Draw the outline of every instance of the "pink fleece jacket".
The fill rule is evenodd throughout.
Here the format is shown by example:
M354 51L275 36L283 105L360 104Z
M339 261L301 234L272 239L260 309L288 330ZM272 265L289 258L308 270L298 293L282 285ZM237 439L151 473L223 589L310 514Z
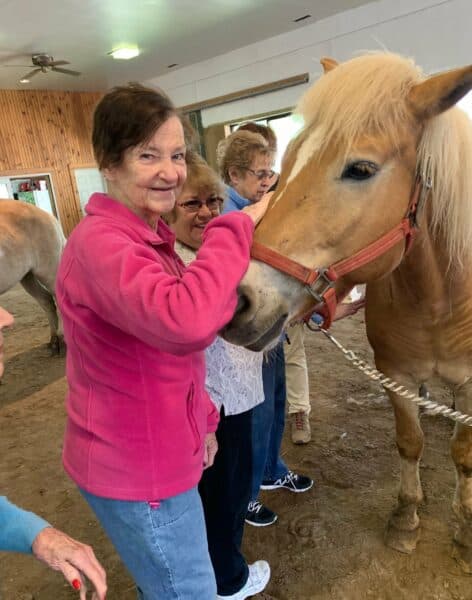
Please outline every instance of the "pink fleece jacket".
M57 277L57 299L63 318L67 347L68 413L63 456L65 469L77 484L94 495L123 500L160 500L195 487L201 476L203 463L203 442L205 434L217 430L218 415L204 388L205 369L203 350L213 341L218 330L230 320L237 302L235 290L247 268L254 227L251 219L245 214L235 213L212 220L204 232L204 242L194 262L187 269L173 251L174 235L160 219L156 232L123 205L104 194L93 194L86 208L87 215L75 229L67 242Z

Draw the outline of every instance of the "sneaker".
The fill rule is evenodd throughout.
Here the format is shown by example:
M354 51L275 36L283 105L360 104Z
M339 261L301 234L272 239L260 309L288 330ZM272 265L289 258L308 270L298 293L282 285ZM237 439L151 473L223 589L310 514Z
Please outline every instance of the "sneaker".
M248 524L259 527L267 526L273 524L277 520L277 516L275 513L258 501L249 502L248 508L245 520Z
M264 490L272 490L280 488L284 488L290 491L298 493L307 491L312 488L314 481L306 476L297 474L292 471L288 471L286 475L276 480L270 481L267 480L262 482L260 488Z
M308 443L311 439L311 431L308 414L305 412L301 411L289 415L291 424L291 439L294 444L304 444Z
M217 600L244 600L264 590L270 578L270 568L269 563L263 560L259 560L249 566L249 573L247 581L243 588L234 594L230 595L216 595Z

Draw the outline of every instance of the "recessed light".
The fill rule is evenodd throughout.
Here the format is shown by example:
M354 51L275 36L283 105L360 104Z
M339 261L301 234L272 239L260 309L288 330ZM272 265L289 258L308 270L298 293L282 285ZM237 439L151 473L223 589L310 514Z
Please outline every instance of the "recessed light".
M30 82L30 80L26 78L23 78L19 80L20 83L25 84Z
M112 51L107 54L111 55L114 59L118 59L127 60L139 56L140 52L137 47L132 48L130 47L124 47Z
M307 19L311 17L311 15L310 14L306 14L306 15L299 17L292 21L297 23Z

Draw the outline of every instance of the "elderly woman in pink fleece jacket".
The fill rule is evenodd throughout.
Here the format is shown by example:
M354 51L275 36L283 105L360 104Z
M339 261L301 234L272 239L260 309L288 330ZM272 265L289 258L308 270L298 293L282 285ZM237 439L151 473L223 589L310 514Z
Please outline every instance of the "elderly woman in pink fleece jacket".
M236 289L247 268L254 227L265 211L267 202L256 203L245 213L235 213L212 220L205 229L203 243L195 261L186 269L174 251L174 235L160 217L172 209L186 178L186 145L181 121L169 99L160 92L135 84L113 89L99 102L94 115L93 146L96 159L108 185L108 194L93 194L86 207L86 216L71 234L64 252L57 279L57 296L63 319L67 345L68 413L63 459L66 470L79 487L134 578L140 599L214 600L217 590L208 550L202 509L197 487L203 468L212 464L217 448L215 436L218 414L205 389L204 349L214 341L216 334L230 319L237 304Z

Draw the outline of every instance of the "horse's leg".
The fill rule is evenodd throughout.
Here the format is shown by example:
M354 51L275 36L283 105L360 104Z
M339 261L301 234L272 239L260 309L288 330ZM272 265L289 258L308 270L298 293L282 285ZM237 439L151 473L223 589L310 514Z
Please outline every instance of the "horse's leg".
M50 328L51 336L49 344L51 350L51 354L60 354L61 350L61 341L60 337L58 312L56 306L53 296L46 287L39 282L30 270L21 280L21 284L27 293L28 293L35 299L45 312L47 316Z
M464 572L472 575L472 427L457 424L451 442L451 452L456 468L456 488L453 507L459 521L457 530L454 539L455 544L454 555ZM455 396L456 410L472 415L472 380L456 388Z
M410 401L393 392L387 391L394 409L396 428L396 442L400 457L400 484L397 507L392 511L386 531L386 542L388 546L405 553L410 553L415 549L419 536L419 520L417 509L423 498L419 472L419 463L423 450L424 436L420 426L417 407ZM396 374L390 376L408 389L417 389L418 386L414 379ZM386 371L379 365L380 370Z
M33 274L35 278L50 294L54 302L54 311L57 324L55 334L51 336L50 346L52 350L52 354L65 355L65 345L63 331L63 326L61 314L57 306L55 294L55 282L63 245L61 240L59 239L55 248L51 250L50 262L46 262L38 266L33 269Z

